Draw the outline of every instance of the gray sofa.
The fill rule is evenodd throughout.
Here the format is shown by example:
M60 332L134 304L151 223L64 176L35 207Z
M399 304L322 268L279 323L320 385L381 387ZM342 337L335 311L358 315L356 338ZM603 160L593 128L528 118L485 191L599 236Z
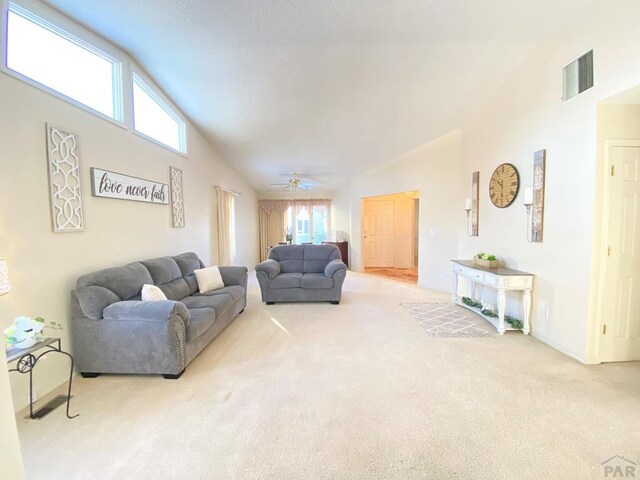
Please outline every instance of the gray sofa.
M163 257L102 270L82 276L78 279L75 290L71 292L71 337L77 369L84 377L94 377L101 373L134 374L160 374L167 378L178 378L189 363L246 307L247 267L220 267L224 288L201 294L193 271L205 266L195 253L184 253L174 257ZM144 284L156 284L169 300L141 302L140 292Z
M268 259L256 266L256 274L262 291L262 300L269 305L280 302L327 301L337 305L341 300L342 288L346 276L347 266L342 262L339 249L334 245L312 245L283 245L275 246L269 251Z

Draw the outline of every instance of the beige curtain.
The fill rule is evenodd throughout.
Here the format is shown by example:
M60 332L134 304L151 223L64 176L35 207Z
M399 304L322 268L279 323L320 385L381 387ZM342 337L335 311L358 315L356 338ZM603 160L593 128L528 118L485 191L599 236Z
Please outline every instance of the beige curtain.
M266 260L271 246L275 245L283 241L285 236L284 231L284 214L288 207L283 200L263 200L259 202L259 227L260 261Z
M226 266L233 265L235 258L235 217L234 210L235 196L232 192L216 187L217 208L218 216L218 251L219 265Z
M327 215L327 228L330 229L330 212L331 200L327 199L293 199L291 200L263 200L259 201L259 225L260 247L260 260L263 261L267 259L268 253L271 247L285 240L284 223L284 217L287 210L292 207L296 215L302 208L306 208L311 218L313 207L326 207Z

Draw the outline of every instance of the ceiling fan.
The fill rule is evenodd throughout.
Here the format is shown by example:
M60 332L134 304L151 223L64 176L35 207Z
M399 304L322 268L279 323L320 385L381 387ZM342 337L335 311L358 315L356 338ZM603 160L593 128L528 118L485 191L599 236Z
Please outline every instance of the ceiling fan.
M271 186L281 186L285 189L292 191L305 190L309 190L313 188L313 183L305 182L300 178L298 173L291 173L291 177L287 183L272 183Z

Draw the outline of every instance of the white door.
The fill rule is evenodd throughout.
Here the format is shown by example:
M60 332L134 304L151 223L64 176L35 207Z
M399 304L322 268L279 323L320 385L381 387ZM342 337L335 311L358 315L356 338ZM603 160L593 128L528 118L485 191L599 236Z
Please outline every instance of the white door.
M605 284L599 354L601 362L625 361L640 360L640 146L611 146L609 150L608 203L607 255Z
M395 233L394 222L394 200L377 200L365 199L364 206L363 238L364 252L364 267L394 267L394 237Z

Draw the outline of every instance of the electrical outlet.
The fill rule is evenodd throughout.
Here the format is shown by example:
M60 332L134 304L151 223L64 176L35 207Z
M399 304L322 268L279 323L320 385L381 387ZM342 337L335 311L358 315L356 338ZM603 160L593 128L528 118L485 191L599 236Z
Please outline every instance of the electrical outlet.
M443 279L447 278L447 276L448 272L446 271L442 271L441 274L441 278Z

